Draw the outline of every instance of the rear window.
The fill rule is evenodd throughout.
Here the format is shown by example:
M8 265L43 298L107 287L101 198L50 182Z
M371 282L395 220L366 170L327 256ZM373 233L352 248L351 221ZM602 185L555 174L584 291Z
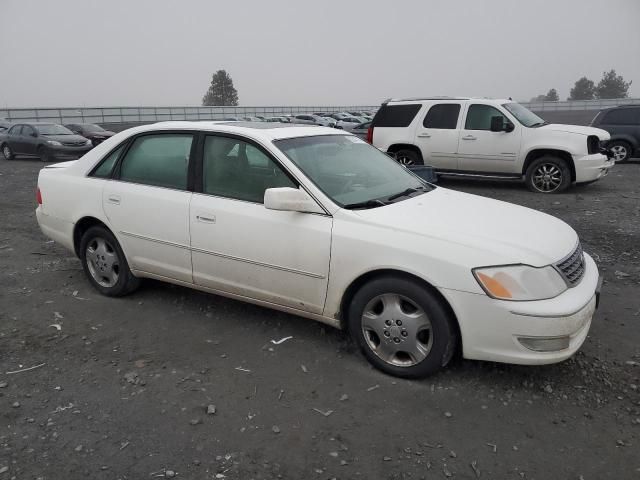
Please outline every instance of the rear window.
M621 108L617 109L611 110L607 112L601 122L602 124L619 125L633 125L640 124L640 108Z
M372 125L375 127L406 127L410 125L421 107L421 104L404 104L402 105L383 105L378 111L375 117L374 117Z

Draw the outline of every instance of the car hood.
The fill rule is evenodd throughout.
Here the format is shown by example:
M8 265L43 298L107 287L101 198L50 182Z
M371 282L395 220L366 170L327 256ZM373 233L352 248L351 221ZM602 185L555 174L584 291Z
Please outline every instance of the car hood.
M592 135L598 136L602 140L606 140L610 137L608 133L604 130L597 128L586 126L573 125L557 124L549 124L537 128L544 130L561 132L574 133L583 135L587 136Z
M60 142L78 142L85 141L88 140L84 137L76 134L72 135L45 135L41 135L48 140L52 140Z
M84 136L88 138L107 138L112 136L115 135L115 132L109 131L100 131L98 132L87 132Z
M383 207L352 211L362 220L380 225L398 232L410 233L446 243L448 251L465 258L474 266L520 263L540 267L555 263L569 255L577 245L578 237L575 231L563 221L541 212L505 202L437 187L433 191Z

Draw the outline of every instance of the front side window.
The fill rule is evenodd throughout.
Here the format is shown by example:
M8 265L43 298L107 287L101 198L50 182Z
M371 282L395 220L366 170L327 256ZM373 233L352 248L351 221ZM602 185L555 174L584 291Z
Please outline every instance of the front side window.
M218 136L206 136L203 159L203 193L228 198L258 203L264 203L264 191L269 188L284 187L298 187L277 164L260 149L240 139Z
M35 134L35 130L31 127L27 125L24 125L22 129L22 135L27 136L32 136Z
M431 188L390 157L357 137L349 135L319 135L278 140L273 143L294 163L298 166L313 183L337 204L346 208L367 208L383 205L390 201L405 199L412 195L423 193ZM398 195L406 191L406 196Z
M429 110L424 119L423 124L424 128L443 129L456 129L461 105L459 104L438 104L432 106Z
M499 116L503 117L504 124L510 121L498 110L492 106L480 104L473 104L469 106L467 114L465 126L465 130L491 130L491 118L494 116Z
M55 124L41 124L37 125L38 132L42 135L73 135L73 132L67 128L61 125Z
M142 184L183 190L187 188L188 166L193 138L192 134L160 134L158 135L147 135L136 138L123 159L120 170L120 180Z
M8 133L11 135L20 135L20 132L22 128L22 125L18 125L11 127Z

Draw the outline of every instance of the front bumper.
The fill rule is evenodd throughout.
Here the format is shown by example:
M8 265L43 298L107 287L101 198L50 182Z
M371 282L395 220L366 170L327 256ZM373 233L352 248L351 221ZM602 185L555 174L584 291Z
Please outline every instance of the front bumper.
M600 153L582 156L573 156L576 173L576 183L583 183L595 181L607 175L610 169L614 166L615 162L611 160L605 155Z
M92 146L72 147L62 146L60 147L48 147L48 152L51 159L64 160L73 160L78 159L81 157L93 148Z
M559 362L571 357L580 348L587 336L598 301L601 282L595 262L589 255L585 254L585 273L581 282L553 299L519 302L495 300L486 295L442 289L441 291L455 312L460 326L464 358L519 364L545 364ZM537 351L525 346L532 338L543 344L547 339L552 346L552 339L561 340L564 346L552 351Z

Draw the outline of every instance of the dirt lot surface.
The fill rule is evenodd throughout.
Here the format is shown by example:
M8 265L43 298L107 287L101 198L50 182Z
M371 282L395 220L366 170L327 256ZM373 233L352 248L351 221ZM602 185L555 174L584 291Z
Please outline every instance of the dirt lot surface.
M218 479L424 479L640 479L640 163L617 166L605 180L555 196L536 195L515 184L448 181L442 185L543 210L567 221L579 232L585 249L595 257L606 280L601 305L584 348L572 359L556 366L524 367L458 360L442 374L419 382L396 379L373 370L344 334L311 321L187 289L149 281L136 293L120 300L100 296L87 284L77 258L41 235L34 217L36 176L41 164L27 159L0 163L0 479L148 479L153 478ZM271 340L294 337L276 345Z

